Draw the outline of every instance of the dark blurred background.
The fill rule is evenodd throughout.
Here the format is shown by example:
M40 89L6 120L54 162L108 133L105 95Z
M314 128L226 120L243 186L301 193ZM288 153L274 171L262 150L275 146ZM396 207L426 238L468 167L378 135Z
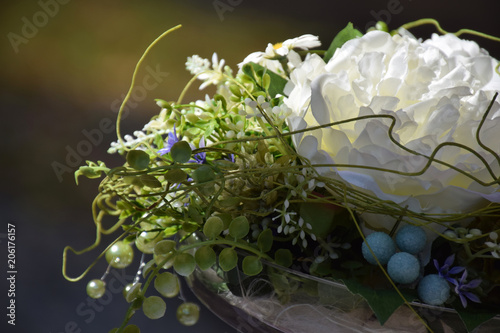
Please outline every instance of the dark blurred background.
M107 266L102 261L81 282L73 283L64 280L61 273L63 247L69 244L80 250L93 242L95 234L90 207L99 181L83 179L77 188L72 172L86 160L105 160L109 166L123 163L120 157L106 155L109 144L116 136L114 132L106 133L101 129L103 119L115 120L117 107L128 89L135 64L151 41L164 31L178 24L184 24L182 28L160 42L147 57L138 78L140 84L150 68L158 72L156 83L129 102L130 114L123 122L122 134L140 129L159 110L153 98L176 99L191 75L183 69L186 57L196 54L209 59L214 51L233 68L250 52L264 50L268 42L274 43L307 33L319 35L326 49L336 33L350 21L362 31L379 19L386 21L391 28L424 17L437 18L448 32L468 28L500 36L500 23L495 1L422 0L310 1L191 0L175 1L89 1L43 0L39 1L4 1L0 13L0 24L2 37L0 89L2 126L0 146L1 166L0 202L2 224L0 228L1 332L72 333L105 332L119 325L128 306L118 292L92 308L87 302L85 287L88 279L101 277ZM188 328L178 325L173 310L180 301L169 299L166 317L150 321L139 311L131 322L140 325L142 332L236 332L203 308L199 325ZM16 225L16 326L7 325L7 223ZM80 274L99 252L79 257L70 256L68 272L73 276ZM500 43L474 38L494 56L500 59ZM84 133L102 132L89 147L81 143L89 140ZM196 87L189 92L186 101L205 97ZM417 36L427 38L433 29L429 27L413 30ZM136 265L126 270L126 279L135 274ZM80 154L68 156L69 152L79 150ZM186 290L188 300L195 300Z

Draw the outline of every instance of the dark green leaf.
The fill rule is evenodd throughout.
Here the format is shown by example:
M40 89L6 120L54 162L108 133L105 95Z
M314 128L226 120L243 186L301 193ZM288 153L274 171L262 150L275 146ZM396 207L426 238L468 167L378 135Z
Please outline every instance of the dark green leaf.
M357 37L363 36L363 34L358 30L354 28L352 23L350 22L347 26L336 35L327 51L324 56L324 62L328 62L334 54L337 48L339 48L346 42Z
M491 310L485 309L475 304L469 303L467 308L463 308L460 302L457 302L457 306L455 308L457 312L467 328L468 331L471 332L478 326L497 315L500 314L500 310L496 311L496 312Z
M387 321L394 311L398 309L401 305L405 303L399 294L394 289L378 289L376 290L362 284L354 280L344 279L343 282L352 293L361 295L368 303L371 309L372 309L380 323L382 325ZM413 300L413 296L403 292L403 294L409 303Z
M244 237L248 234L249 230L249 223L246 217L244 216L239 216L232 220L231 224L229 226L229 234L233 237L237 239L240 239Z
M253 63L248 63L243 66L242 71L250 77L251 77L256 84L259 85L262 90L266 88L261 86L262 81L264 81L266 85L269 84L269 88L267 90L270 96L275 96L278 94L284 94L284 88L287 82L287 80L275 73L257 64ZM264 78L266 73L270 78Z
M263 267L261 262L259 258L255 256L247 256L243 259L242 266L243 271L246 275L253 276L258 274L262 271Z
M287 249L278 249L275 253L275 260L276 264L286 267L290 267L292 265L293 261L293 257L291 251Z
M205 270L213 266L216 262L216 254L214 250L213 250L211 246L204 246L196 250L195 257L195 258L197 265L201 268L199 269Z
M219 257L219 264L220 266L223 271L228 271L236 267L238 259L237 254L235 250L231 248L225 248L220 252Z
M267 252L271 250L273 243L273 234L271 229L267 229L260 233L260 234L257 241L259 249L263 252Z
M149 155L145 152L140 150L132 150L127 153L127 157L126 158L129 165L133 168L137 170L142 170L147 168L149 164L150 160L150 159Z
M161 182L157 180L154 176L150 175L141 175L139 178L143 185L147 186L151 188L158 188L162 187L162 186Z
M165 174L165 178L168 182L176 184L185 181L187 178L187 173L181 169L171 169Z
M185 141L179 141L175 143L174 144L170 150L170 154L173 160L178 163L184 163L188 162L191 156L192 152L192 150L189 144Z

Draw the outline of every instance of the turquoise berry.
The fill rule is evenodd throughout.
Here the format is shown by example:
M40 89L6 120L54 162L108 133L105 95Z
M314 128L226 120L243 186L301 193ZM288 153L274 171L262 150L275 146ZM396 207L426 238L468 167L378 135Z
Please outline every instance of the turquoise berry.
M431 305L441 305L449 298L450 294L450 287L445 279L436 274L431 274L424 277L420 282L418 288L418 294L420 299L424 302Z
M410 225L404 225L397 233L395 239L397 245L400 250L412 254L416 254L422 251L425 246L427 241L427 237L425 231L421 227Z
M394 242L391 237L387 234L383 232L374 232L366 237L365 241L362 245L362 252L363 256L370 264L377 265L377 262L370 251L366 243L368 244L381 264L385 265L396 251L396 247Z
M387 266L387 271L392 280L397 283L406 284L414 282L418 277L420 273L420 265L418 259L413 255L409 253L405 252L400 252L393 255L389 260Z

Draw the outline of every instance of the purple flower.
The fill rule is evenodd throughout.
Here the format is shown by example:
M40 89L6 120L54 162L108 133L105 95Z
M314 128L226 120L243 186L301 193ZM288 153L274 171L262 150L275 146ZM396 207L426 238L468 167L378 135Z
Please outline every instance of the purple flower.
M435 258L433 261L435 266L438 271L438 275L453 284L456 284L456 279L453 278L449 275L457 274L465 270L465 267L458 266L454 267L451 267L455 259L455 254L452 254L445 260L444 265L440 267L438 262Z
M181 136L177 136L175 125L173 132L169 132L166 144L163 148L156 152L160 155L164 155L170 152L171 149L174 144L182 140ZM206 163L206 152L201 152L194 155L194 159L193 159L188 162L202 164ZM199 148L205 148L205 141L203 136L199 143ZM190 146L193 151L196 147L190 142Z
M171 132L168 133L168 136L166 145L161 149L156 152L160 155L164 155L170 152L171 149L174 144L180 141L181 141L181 137L176 135L176 129L174 125L174 129L173 133Z
M194 160L191 160L191 162L196 162L194 163L202 164L206 163L206 152L201 152L194 155ZM199 148L204 148L205 146L205 142L204 137L201 137L200 141L199 142ZM190 145L193 150L195 149L194 145L190 144Z
M467 305L467 299L480 304L480 300L478 296L469 291L476 288L481 284L482 280L480 279L474 279L469 282L465 283L468 274L465 269L461 278L457 281L452 282L455 286L454 290L459 296L464 309Z

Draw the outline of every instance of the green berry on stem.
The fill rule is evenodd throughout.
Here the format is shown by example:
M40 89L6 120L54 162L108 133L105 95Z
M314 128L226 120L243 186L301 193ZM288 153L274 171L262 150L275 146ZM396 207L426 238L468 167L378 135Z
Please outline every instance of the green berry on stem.
M114 244L108 250L105 255L107 261L112 267L121 269L127 267L132 263L134 256L134 252L132 247L128 244L122 241L119 241Z
M198 305L194 303L188 302L182 304L178 307L176 315L179 322L184 325L187 326L191 326L197 323L199 319L200 309Z
M106 286L105 282L99 279L93 279L87 284L86 291L88 295L92 298L97 299L103 296L106 290Z

